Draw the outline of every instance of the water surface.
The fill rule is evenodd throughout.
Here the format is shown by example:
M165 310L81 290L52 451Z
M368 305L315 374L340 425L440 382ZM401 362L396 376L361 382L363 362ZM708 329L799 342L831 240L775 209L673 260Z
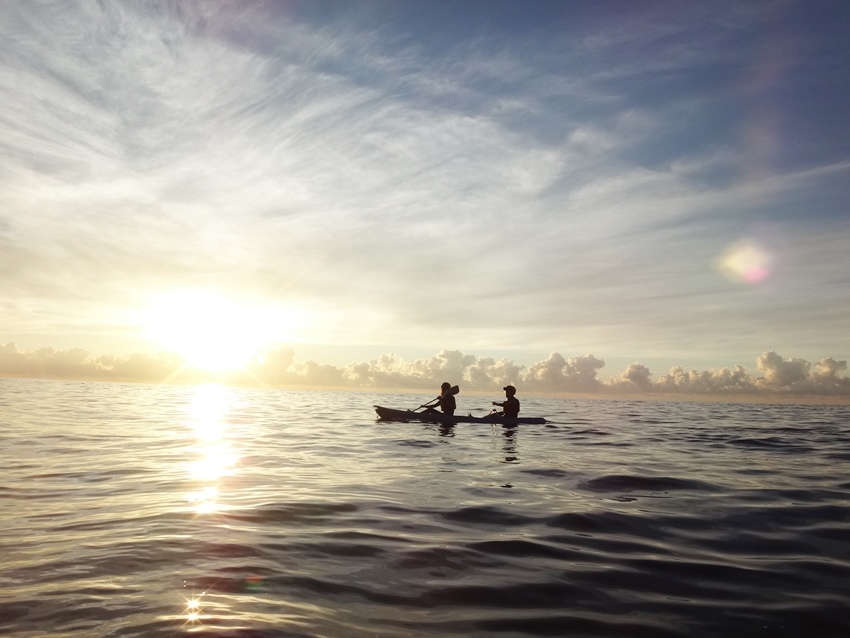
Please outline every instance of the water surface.
M4 636L327 636L848 636L850 629L850 410L847 406L702 404L522 398L524 416L545 416L552 423L511 429L483 424L434 425L375 422L372 404L415 408L431 395L158 386L0 379L0 633ZM482 414L490 401L460 394L457 409Z

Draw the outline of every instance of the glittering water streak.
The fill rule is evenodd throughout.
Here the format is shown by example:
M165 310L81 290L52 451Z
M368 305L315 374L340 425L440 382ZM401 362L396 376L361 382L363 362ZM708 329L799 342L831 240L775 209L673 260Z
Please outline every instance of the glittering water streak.
M588 636L847 635L850 569L850 410L845 406L747 405L524 399L523 411L548 417L552 424L511 429L467 423L452 427L374 422L372 403L416 407L422 396L0 380L0 551L0 633L5 636L142 636L161 635L312 636L584 635ZM462 395L461 410L474 410L488 401Z

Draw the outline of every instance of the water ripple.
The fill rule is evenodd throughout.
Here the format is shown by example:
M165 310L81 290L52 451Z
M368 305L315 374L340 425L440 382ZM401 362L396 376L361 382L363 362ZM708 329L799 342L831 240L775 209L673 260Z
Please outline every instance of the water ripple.
M266 638L321 636L505 636L837 636L850 635L850 465L850 409L846 406L765 406L528 398L523 409L551 418L552 424L507 429L463 423L449 430L432 425L373 423L372 404L419 405L427 396L5 380L0 391L0 553L0 634L14 638L182 635Z

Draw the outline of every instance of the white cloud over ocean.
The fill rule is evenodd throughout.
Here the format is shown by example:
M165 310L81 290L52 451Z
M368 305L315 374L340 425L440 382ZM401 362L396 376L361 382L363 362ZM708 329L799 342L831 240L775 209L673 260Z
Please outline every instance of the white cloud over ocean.
M445 350L429 358L406 361L392 352L374 359L338 366L298 360L292 348L281 348L267 353L238 372L215 374L192 368L175 355L137 353L126 358L92 355L82 348L60 351L50 348L26 352L9 343L0 347L0 376L14 376L158 383L208 382L212 381L275 387L293 387L418 390L431 391L447 380L465 390L498 392L505 384L514 384L524 393L587 394L602 396L633 395L682 395L727 398L766 397L833 398L850 399L850 379L846 375L847 361L827 357L813 363L799 358L785 358L773 351L763 353L756 361L756 373L751 373L743 366L699 371L675 367L666 374L656 375L644 364L634 363L607 378L600 375L606 363L591 354L569 357L556 353L529 366L518 365L512 361Z

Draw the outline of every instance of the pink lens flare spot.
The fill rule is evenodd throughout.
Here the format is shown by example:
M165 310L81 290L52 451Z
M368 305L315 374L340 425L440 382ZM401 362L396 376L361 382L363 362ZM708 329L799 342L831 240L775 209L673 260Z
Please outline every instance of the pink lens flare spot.
M742 275L744 280L750 283L758 283L766 279L769 274L768 267L756 265L748 268Z
M717 265L720 271L732 280L753 284L760 283L770 276L772 259L769 253L755 243L749 242L740 242L730 247L718 260Z

